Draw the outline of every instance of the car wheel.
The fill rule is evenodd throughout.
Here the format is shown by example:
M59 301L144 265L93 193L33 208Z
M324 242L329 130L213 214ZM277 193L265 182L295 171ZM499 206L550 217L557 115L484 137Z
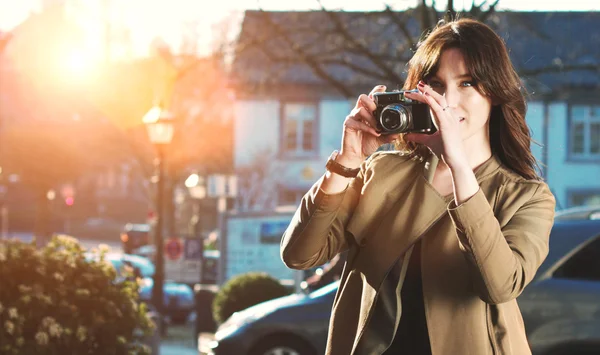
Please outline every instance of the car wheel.
M298 337L289 335L274 335L260 341L258 343L250 352L251 355L314 355L317 353L310 344Z

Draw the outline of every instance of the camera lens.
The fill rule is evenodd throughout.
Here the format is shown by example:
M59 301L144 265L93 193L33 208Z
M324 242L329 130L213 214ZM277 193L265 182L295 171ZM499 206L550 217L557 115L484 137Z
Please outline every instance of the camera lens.
M409 119L410 113L401 105L397 104L395 105L389 105L382 110L380 117L380 124L383 130L384 131L390 133L399 133L403 132L407 130L409 126Z
M382 114L382 124L386 130L393 130L399 127L401 122L400 121L400 115L397 111L393 110L388 110Z

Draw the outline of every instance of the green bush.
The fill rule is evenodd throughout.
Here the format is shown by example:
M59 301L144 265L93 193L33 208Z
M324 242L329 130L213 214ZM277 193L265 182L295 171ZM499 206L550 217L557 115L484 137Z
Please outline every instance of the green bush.
M154 325L147 315L146 304L138 304L138 284L134 281L116 281L116 271L110 263L104 260L106 250L100 251L98 261L93 261L85 259L85 251L74 238L56 236L42 249L37 249L34 242L30 244L14 240L0 240L0 354L61 354L116 354L148 354L151 349L140 343L141 337L151 334Z
M239 275L231 279L222 286L216 295L212 305L213 309L213 316L216 322L221 324L234 313L263 302L290 294L289 290L276 279L265 273L252 272Z

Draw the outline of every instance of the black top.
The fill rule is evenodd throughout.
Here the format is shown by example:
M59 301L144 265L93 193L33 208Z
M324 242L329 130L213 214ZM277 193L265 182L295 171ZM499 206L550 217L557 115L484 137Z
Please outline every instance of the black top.
M403 285L401 290L402 310L400 322L392 343L389 348L385 351L384 355L431 355L430 343L425 314L421 272L421 239L414 246Z

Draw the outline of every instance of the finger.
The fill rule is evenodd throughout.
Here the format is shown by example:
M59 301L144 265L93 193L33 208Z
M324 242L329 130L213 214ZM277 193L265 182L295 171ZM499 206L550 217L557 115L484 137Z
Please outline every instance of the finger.
M375 93L380 92L385 92L386 88L386 86L384 85L376 85L371 91L368 96L372 99L372 95Z
M377 127L376 120L372 113L376 108L376 105L373 103L374 108L372 109L362 106L363 110L358 111L357 114L361 116L357 118L366 122L372 127ZM371 100L368 98L366 98L366 100Z
M370 112L371 112L375 111L377 107L373 99L368 96L364 94L362 94L359 96L359 100L358 100L362 107L364 107Z
M414 101L418 101L427 104L427 101L422 92L414 93L408 93L408 92L404 95L408 98Z
M382 85L376 85L367 96L368 98L372 100L373 99L372 95L377 92L385 92L386 88L386 86ZM361 95L360 95L357 100L355 107L356 108L360 107L360 106L362 103Z
M447 121L450 114L428 93L430 92L425 92L424 96L431 109L434 113L434 119L439 129L440 124Z
M430 86L426 84L422 81L420 81L417 87L419 91L420 91L427 94L433 98L438 105L442 107L446 107L447 106L447 102L444 96L443 96L436 91Z
M360 111L366 110L362 108L355 109L352 114L347 117L344 123L345 127L369 133L374 136L378 137L382 134L379 133L372 127L359 118L362 117Z

